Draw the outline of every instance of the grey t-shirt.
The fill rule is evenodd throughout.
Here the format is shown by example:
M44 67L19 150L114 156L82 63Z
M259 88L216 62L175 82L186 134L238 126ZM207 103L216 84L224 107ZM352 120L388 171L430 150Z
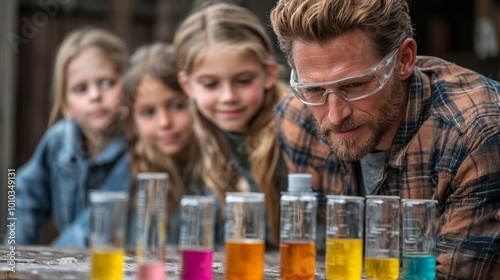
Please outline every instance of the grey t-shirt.
M363 157L360 161L361 170L363 179L364 188L360 188L363 195L371 195L375 189L376 185L377 179L381 170L383 170L389 152L385 151L380 152L370 153Z

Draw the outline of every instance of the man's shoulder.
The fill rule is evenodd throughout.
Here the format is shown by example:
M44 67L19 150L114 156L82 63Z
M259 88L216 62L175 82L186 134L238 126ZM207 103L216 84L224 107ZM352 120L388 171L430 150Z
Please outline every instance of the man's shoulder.
M500 83L473 70L462 66L456 63L441 58L430 56L417 56L416 67L422 74L428 77L431 86L449 86L454 91L461 91L472 90L476 88L480 88L484 89L485 87L499 91L500 87Z
M443 67L448 67L456 64L452 62L439 57L422 55L418 55L416 58L416 67L420 68L423 72L427 69L431 69Z
M476 123L478 118L491 118L498 119L500 112L498 105L498 100L500 100L500 83L490 79L472 70L460 66L454 63L435 57L419 57L417 61L417 66L423 76L423 88L431 89L432 101L431 109L434 117L453 125L457 129L463 130L470 126L472 123Z
M276 108L276 117L279 119L292 119L297 122L300 123L314 121L314 118L311 112L307 106L296 98L293 94L290 93L283 98L278 104Z
M307 108L307 106L303 103L298 100L292 93L289 93L284 96L278 103L276 108L278 115L282 115L289 111L293 109L294 110L301 111Z

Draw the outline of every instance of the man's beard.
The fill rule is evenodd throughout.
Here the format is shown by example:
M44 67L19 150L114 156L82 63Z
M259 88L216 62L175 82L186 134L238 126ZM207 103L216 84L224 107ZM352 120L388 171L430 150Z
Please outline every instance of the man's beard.
M336 155L340 159L344 161L358 161L367 154L373 151L384 135L391 127L398 118L405 96L403 90L402 82L398 79L394 79L390 94L386 101L380 108L380 118L377 122L370 115L364 115L358 119L348 118L338 125L334 125L330 122L321 125L317 122L318 134L327 140L331 149ZM329 131L348 131L362 125L366 125L371 133L363 140L359 140L355 138L343 139L333 139L329 138Z

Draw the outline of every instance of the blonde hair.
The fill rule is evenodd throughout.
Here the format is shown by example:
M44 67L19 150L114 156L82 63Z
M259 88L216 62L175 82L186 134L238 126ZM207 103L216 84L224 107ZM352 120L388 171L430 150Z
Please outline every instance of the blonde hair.
M322 43L351 30L358 29L364 31L374 44L376 50L381 57L397 47L407 38L411 38L413 33L407 0L329 0L325 1L309 0L279 0L277 4L272 10L270 16L273 29L277 36L281 49L285 54L290 65L294 67L292 52L292 42L296 40Z
M95 49L101 52L112 62L115 70L119 75L123 74L126 68L128 57L128 51L125 43L118 37L112 33L101 29L89 28L85 28L72 31L67 35L59 47L56 56L53 73L53 83L54 103L50 113L48 125L50 126L60 118L62 109L65 102L65 89L67 81L66 72L68 66L72 59L84 51L90 49Z
M272 43L259 19L251 12L241 7L232 4L216 3L194 13L185 19L179 27L174 37L175 55L179 69L190 75L202 59L208 48L214 45L252 53L261 62L264 68L268 63L274 62ZM273 119L273 114L275 106L283 94L276 85L265 91L265 98L262 106L250 123L245 143L248 153L253 176L260 190L265 194L267 207L274 240L279 241L279 187L282 179L281 175L286 178L286 174L278 174L276 171L280 156ZM241 181L241 175L230 157L229 144L224 132L203 116L197 109L192 106L195 122L195 130L200 140L204 166L204 182L214 193L224 206L225 200L225 192L232 191L239 191L238 185Z
M188 178L188 185L184 187L184 182L177 168L178 164L170 157L166 156L161 152L144 142L135 132L132 111L135 103L137 90L140 83L144 77L148 76L162 83L166 86L180 95L185 95L177 80L177 73L172 46L164 43L153 43L155 44L141 47L133 54L130 60L130 65L125 75L124 82L124 100L123 102L128 110L126 135L131 152L131 177L135 179L139 172L165 172L169 173L169 179L167 211L170 216L179 205L180 199L187 189L192 193L202 194L200 183L201 173L199 165L200 157L199 147L195 139L190 146L186 148L189 152L189 160L186 164L184 170L184 177ZM132 180L132 197L131 201L134 201L137 194L136 180Z

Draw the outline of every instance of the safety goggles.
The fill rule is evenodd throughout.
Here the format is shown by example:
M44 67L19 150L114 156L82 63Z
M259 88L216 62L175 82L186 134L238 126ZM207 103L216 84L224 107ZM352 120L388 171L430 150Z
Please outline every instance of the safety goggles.
M341 98L347 101L356 101L371 96L383 88L393 73L395 66L396 56L398 49L395 49L388 54L376 65L360 73L334 81L317 83L299 83L297 73L293 68L291 72L290 83L294 95L302 102L308 105L320 105L324 104L329 93L334 93Z

